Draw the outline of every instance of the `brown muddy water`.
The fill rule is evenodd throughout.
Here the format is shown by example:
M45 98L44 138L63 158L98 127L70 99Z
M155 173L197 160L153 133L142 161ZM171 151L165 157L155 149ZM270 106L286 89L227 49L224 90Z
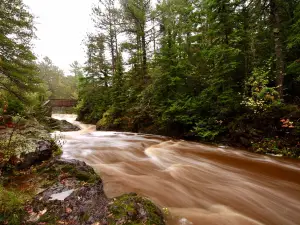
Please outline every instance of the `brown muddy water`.
M135 192L149 198L162 208L167 208L172 216L166 223L172 225L224 225L244 225L257 224L300 225L300 160L293 160L255 154L240 150L213 146L180 140L172 140L166 137L159 136L117 132L107 132L95 131L95 126L82 124L74 122L75 116L69 115L53 115L59 119L66 119L80 126L83 130L76 132L68 132L62 133L66 142L63 147L63 157L83 160L94 168L102 177L106 194L111 198L129 192Z

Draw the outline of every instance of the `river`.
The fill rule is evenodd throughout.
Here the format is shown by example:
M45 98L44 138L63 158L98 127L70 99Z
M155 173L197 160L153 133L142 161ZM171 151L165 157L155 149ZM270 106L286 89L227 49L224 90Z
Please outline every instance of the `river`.
M213 146L181 140L173 140L169 138L160 136L117 132L106 132L96 131L94 125L86 125L75 121L75 115L54 115L53 118L65 119L80 126L82 130L77 132L62 132L65 141L62 157L82 160L91 165L104 181L104 188L108 197L114 197L131 191L147 197L162 208L167 208L171 215L166 224L171 225L225 225L271 224L286 225L300 225L300 160L287 159L255 154L245 151L222 147Z

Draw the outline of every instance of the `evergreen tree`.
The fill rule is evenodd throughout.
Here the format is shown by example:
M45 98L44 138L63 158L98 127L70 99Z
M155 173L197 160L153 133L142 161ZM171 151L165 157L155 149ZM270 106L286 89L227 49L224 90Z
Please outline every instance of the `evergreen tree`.
M107 10L94 9L94 21L99 29L93 37L101 42L90 41L91 45L87 45L88 61L84 81L81 85L85 91L82 95L82 117L98 121L98 129L116 129L160 133L171 135L185 135L204 140L212 140L229 139L250 146L250 140L258 140L260 134L265 137L284 134L279 124L281 118L287 115L296 115L299 110L295 104L299 101L300 90L299 43L299 0L265 0L242 1L222 0L203 0L199 1L183 0L163 0L156 2L154 9L149 0L120 0L120 5L107 0L103 4ZM105 58L105 48L110 52L111 58ZM116 41L116 34L122 36ZM296 136L295 131L290 133Z
M24 100L24 91L31 91L37 89L35 84L39 81L36 76L36 66L34 62L35 57L31 50L32 48L31 42L34 37L34 32L33 17L29 12L22 0L1 0L0 3L0 89L4 90L14 95L18 98Z
M39 71L38 76L45 86L47 92L45 98L46 101L47 97L51 99L68 99L72 98L75 99L77 98L76 87L76 77L72 76L65 76L64 72L56 66L53 63L50 58L46 57L38 64Z

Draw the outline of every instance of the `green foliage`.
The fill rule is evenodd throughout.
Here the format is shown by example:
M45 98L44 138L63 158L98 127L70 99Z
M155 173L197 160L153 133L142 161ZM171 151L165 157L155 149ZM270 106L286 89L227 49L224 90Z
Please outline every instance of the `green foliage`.
M26 214L25 207L26 202L31 199L31 195L17 190L8 190L4 188L4 187L0 185L0 222L1 224L5 224L18 225L22 223L23 216Z
M114 124L113 112L114 114L113 108L110 108L110 109L106 111L103 115L102 119L98 121L97 126L98 128L107 129L109 126Z
M34 62L35 58L31 50L32 47L30 42L34 37L33 17L29 12L22 0L13 0L11 1L5 0L0 2L0 76L0 91L8 92L21 100L25 100L25 91L31 91L38 90L37 86L38 80L36 74L36 67Z
M44 92L40 92L41 96L40 96L45 102L48 98L57 99L76 99L77 97L77 87L76 85L77 81L77 77L81 75L75 74L75 76L65 76L63 71L53 64L51 60L47 57L45 57L38 65L39 69L39 73L38 74L39 78L43 81L43 86ZM79 73L81 72L76 70L78 68L75 68L75 73ZM78 66L79 65L75 65L75 67Z
M5 112L9 115L16 115L23 112L25 108L24 103L19 100L19 99L12 97L8 99L8 105L7 112Z
M154 224L159 225L165 224L162 221L162 215L159 209L149 200L145 198L138 196L134 194L130 194L115 198L114 198L108 208L110 216L108 218L108 223L113 225L121 223L125 225L143 225L141 224L150 225ZM141 210L143 213L143 218L138 218L136 215L141 213Z
M245 101L241 102L247 107L251 109L256 113L260 112L265 111L271 107L281 104L279 93L277 92L276 87L270 87L266 86L270 83L270 77L269 79L270 74L269 70L267 70L263 68L254 68L252 76L247 79L245 84L247 88L248 88L250 93L250 97L245 97Z
M88 58L79 86L79 95L80 103L78 107L79 119L89 122L98 122L97 129L108 129L158 133L173 136L193 137L198 140L213 141L225 140L231 143L241 143L248 146L262 138L272 138L277 135L281 138L286 138L297 141L296 135L287 135L278 121L283 118L289 118L296 122L299 118L297 106L300 94L299 61L300 56L299 45L299 1L275 1L270 4L266 1L249 1L209 0L199 1L177 0L158 1L152 9L150 1L122 0L119 6L109 1L105 1L107 12L102 12L100 7L94 9L94 20L96 28L101 28L97 33L90 36L87 43ZM109 49L111 58L103 53ZM279 16L280 25L273 16ZM122 38L117 35L123 31Z
M255 152L260 153L276 155L288 157L299 158L300 156L300 151L299 146L292 146L288 143L284 143L289 141L287 140L277 138L265 138L262 140L255 143L254 143L252 147Z
M218 135L223 134L221 133L225 131L225 129L226 128L222 127L222 121L219 121L213 118L209 118L209 120L207 121L201 121L197 122L194 128L194 131L198 137L199 136L202 140L208 141L212 141L215 140Z
M51 148L53 152L53 154L56 158L56 156L61 156L63 154L62 147L65 143L65 141L62 135L60 134L52 134L51 137L51 139L49 140L51 144Z

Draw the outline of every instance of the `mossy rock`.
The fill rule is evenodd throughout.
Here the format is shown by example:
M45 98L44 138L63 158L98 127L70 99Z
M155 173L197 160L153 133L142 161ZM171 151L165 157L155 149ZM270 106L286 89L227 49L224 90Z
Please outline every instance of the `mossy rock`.
M163 225L165 224L161 210L156 206L149 200L143 197L139 196L135 194L128 194L115 198L112 200L108 207L108 224L115 225L115 224L134 225Z
M108 199L103 190L103 183L100 177L94 172L93 168L83 162L75 160L59 159L53 159L34 168L31 171L35 177L35 182L39 185L35 186L41 190L31 201L27 201L26 209L28 213L24 217L20 218L25 224L37 225L42 223L45 224L58 224L58 222L66 222L71 221L75 225L89 225L93 224L112 225L122 224L125 225L165 225L163 214L159 208L146 198L133 194L128 194L112 199Z
M76 180L88 183L94 183L98 181L101 181L101 178L95 172L92 168L88 166L83 162L82 162L75 160L65 160L57 159L52 162L47 163L39 167L37 171L38 172L40 176L44 177L43 182L45 184L44 187L48 187L48 185L51 185L61 179L70 178L76 178ZM44 182L46 181L51 181L49 182Z

